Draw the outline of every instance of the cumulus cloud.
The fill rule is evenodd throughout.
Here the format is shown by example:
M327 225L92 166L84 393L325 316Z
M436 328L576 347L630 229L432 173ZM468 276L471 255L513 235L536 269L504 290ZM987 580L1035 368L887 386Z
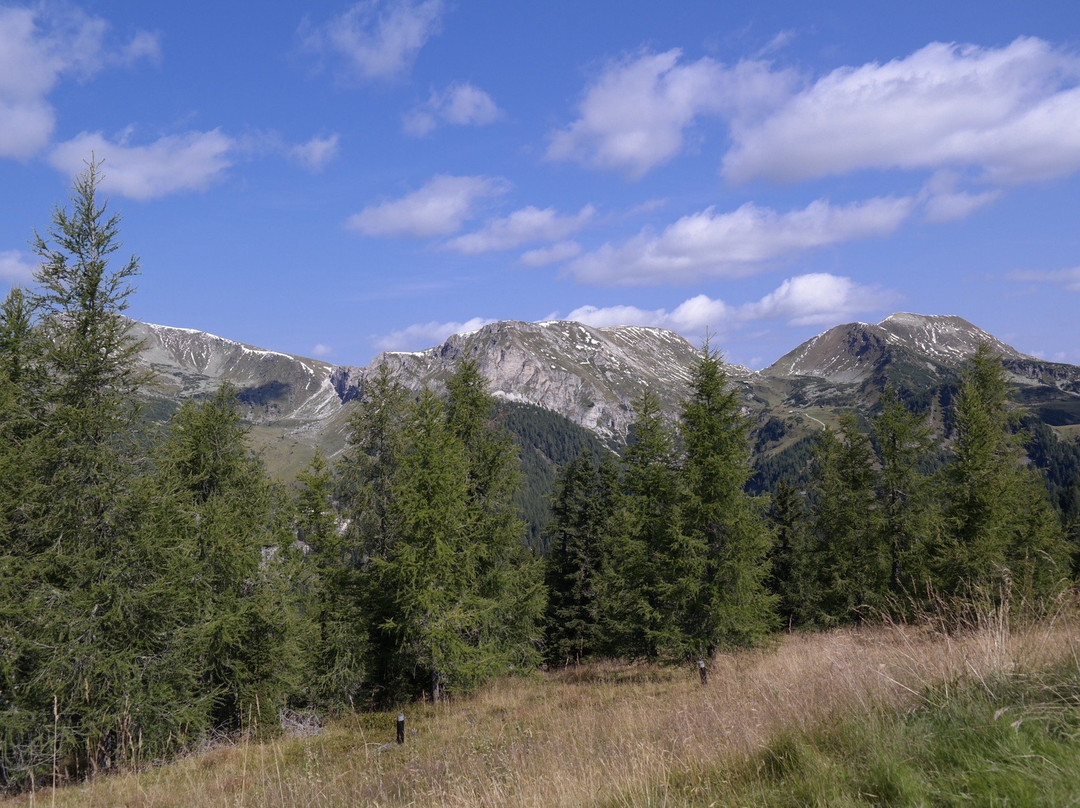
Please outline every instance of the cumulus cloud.
M756 121L737 115L732 122L733 145L723 159L723 174L734 182L760 178L782 181L797 181L867 169L975 168L994 183L1017 183L1065 175L1080 168L1080 86L1080 59L1035 38L1020 38L1002 48L989 48L935 42L899 60L836 69L798 92Z
M553 160L574 160L597 168L621 171L634 180L671 159L684 148L685 132L699 116L725 114L755 118L762 110L784 101L797 77L791 71L772 71L766 61L744 61L730 68L709 58L683 64L681 50L675 49L662 53L641 53L608 66L584 92L577 121L551 135L546 157Z
M464 322L431 322L411 325L403 329L392 332L375 340L377 349L387 351L407 351L420 350L440 344L452 335L474 331L495 320L476 317Z
M532 205L513 212L506 217L490 220L478 231L457 237L446 244L446 248L465 254L474 254L512 249L526 243L546 241L559 241L576 232L586 225L596 212L592 205L586 205L575 215L560 215L552 208L538 209Z
M774 291L757 302L742 306L739 313L741 320L783 319L794 326L832 324L861 312L881 309L899 300L896 294L879 288L860 285L848 278L824 273L813 273L787 279Z
M604 285L643 285L667 282L688 282L703 278L747 276L763 270L772 263L811 249L861 238L886 236L894 231L911 215L916 203L913 198L883 197L843 206L835 206L823 200L814 201L804 209L783 213L748 202L733 212L718 213L711 207L701 212L683 217L656 236L647 230L619 245L606 244L592 252L584 254L567 265L567 272L580 281Z
M314 137L305 143L292 146L288 151L290 157L312 172L320 172L332 161L336 158L339 152L339 137L336 133L326 137Z
M403 126L406 133L418 137L422 137L430 133L441 123L459 126L481 126L490 124L502 117L502 112L486 92L468 83L454 83L441 92L432 91L427 102L411 111L404 117Z
M20 285L30 283L33 279L33 274L37 267L36 263L19 251L10 250L8 251L0 251L0 279L14 285Z
M523 265L534 268L568 260L580 254L582 250L581 245L575 241L562 241L549 246L528 251L522 254L519 260Z
M1050 283L1064 287L1066 290L1080 292L1080 267L1074 267L1069 269L1062 270L1040 271L1035 270L1014 272L1008 276L1011 280L1022 281L1030 281L1042 283Z
M317 27L305 22L301 28L301 35L305 46L312 50L336 55L345 58L348 73L367 80L384 80L398 78L409 71L419 52L429 39L439 32L443 10L443 0L424 0L418 3L411 0L361 0L339 16Z
M821 273L798 276L785 280L780 287L758 301L735 306L702 294L688 299L674 309L643 309L633 306L620 305L607 307L583 306L569 313L566 318L597 327L620 325L637 325L663 328L680 333L689 338L701 338L708 332L730 331L756 321L778 319L784 319L791 325L816 325L836 323L861 312L878 310L898 299L894 293L874 287L860 285L848 278Z
M184 191L204 189L220 178L230 165L229 154L236 142L216 129L206 132L190 132L162 137L147 145L130 145L125 137L119 142L111 142L100 133L81 133L74 138L56 146L49 156L49 162L58 169L72 175L82 172L89 154L104 162L101 190L138 200L146 200Z
M70 6L38 4L31 7L0 7L0 157L26 159L38 153L49 141L55 126L56 112L46 98L63 76L85 81L107 66L117 65L126 66L143 59L157 60L161 55L157 36L145 31L137 32L128 44L113 45L107 42L108 22Z
M438 175L418 190L398 199L367 207L347 220L346 227L368 236L415 237L421 238L450 235L460 230L465 221L473 218L476 204L482 198L495 196L505 192L507 185L503 179L479 176L458 176Z

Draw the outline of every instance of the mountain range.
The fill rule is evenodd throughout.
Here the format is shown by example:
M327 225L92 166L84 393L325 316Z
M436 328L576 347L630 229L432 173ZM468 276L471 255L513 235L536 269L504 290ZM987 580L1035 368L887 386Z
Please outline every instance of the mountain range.
M190 329L133 322L133 335L143 341L142 360L157 379L146 392L150 417L163 420L184 398L204 395L226 382L236 387L258 449L273 473L290 480L320 446L332 457L344 447L349 415L367 380L384 363L408 389L440 388L461 358L474 359L494 395L509 407L528 405L559 414L611 446L622 445L635 418L633 403L645 390L652 390L665 410L675 417L700 352L679 335L661 329L631 326L596 328L569 321L532 323L503 320L451 338L438 346L414 353L386 352L365 367L342 366L258 348ZM727 364L728 377L739 387L755 432L758 453L774 454L835 420L843 410L870 412L887 384L906 397L928 403L955 382L960 366L985 341L1004 361L1017 401L1065 438L1080 436L1080 367L1045 361L1026 355L959 317L896 313L876 324L852 323L834 327L800 345L760 372Z

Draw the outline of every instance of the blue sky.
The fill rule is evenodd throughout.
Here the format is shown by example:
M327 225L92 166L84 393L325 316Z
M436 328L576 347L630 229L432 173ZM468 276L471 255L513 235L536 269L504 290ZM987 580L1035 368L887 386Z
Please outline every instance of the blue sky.
M5 4L0 0L0 287L29 283L35 260L28 246L91 153L104 161L104 191L121 217L124 248L143 262L129 314L143 321L200 329L255 345L343 364L366 364L382 349L423 349L490 320L571 318L598 325L629 323L668 327L699 343L706 331L730 361L760 368L826 327L856 320L875 322L895 311L961 315L1027 353L1080 364L1080 7L1074 2L824 3L375 0L360 2L101 2Z

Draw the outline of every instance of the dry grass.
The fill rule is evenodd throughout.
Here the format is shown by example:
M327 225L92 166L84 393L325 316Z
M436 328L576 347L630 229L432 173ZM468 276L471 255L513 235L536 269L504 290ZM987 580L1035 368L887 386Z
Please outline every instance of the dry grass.
M1077 660L1080 623L1072 612L1013 632L1003 620L988 620L976 629L948 635L925 628L900 626L842 630L821 634L788 636L771 649L718 656L710 662L708 686L700 685L696 669L604 664L496 682L471 698L448 705L407 707L408 737L405 746L394 745L394 714L364 715L329 726L313 737L284 737L273 742L222 745L176 763L136 775L106 776L86 785L28 795L1 805L156 806L510 806L675 805L699 789L705 794L718 767L758 751L781 730L810 729L833 719L878 708L914 706L927 686L989 679L1006 672L1016 674ZM667 783L679 781L679 797L669 794Z

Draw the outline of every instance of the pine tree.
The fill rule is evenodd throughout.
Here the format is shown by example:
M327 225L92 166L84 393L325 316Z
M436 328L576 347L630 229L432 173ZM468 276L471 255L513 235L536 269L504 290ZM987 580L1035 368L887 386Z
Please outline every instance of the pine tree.
M766 587L772 536L763 514L763 502L748 495L744 489L750 476L748 429L735 388L730 385L718 354L706 344L692 376L689 399L684 403L681 420L685 457L682 471L687 497L683 523L684 544L678 563L676 595L688 653L705 654L722 647L735 647L757 643L776 626L775 598Z

